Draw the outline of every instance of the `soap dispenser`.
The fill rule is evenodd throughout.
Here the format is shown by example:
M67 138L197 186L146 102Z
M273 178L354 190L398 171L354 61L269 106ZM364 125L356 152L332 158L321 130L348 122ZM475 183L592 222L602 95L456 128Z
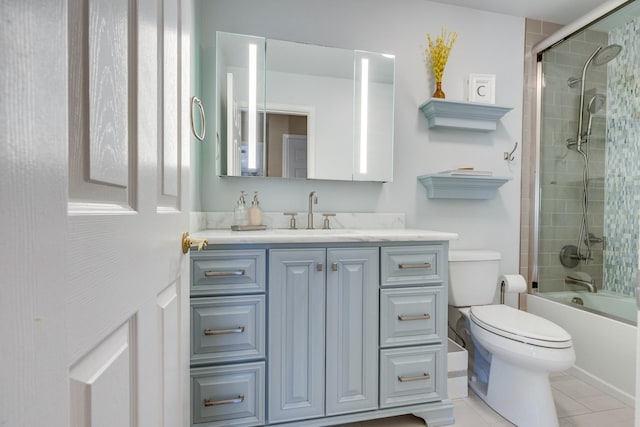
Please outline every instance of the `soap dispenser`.
M249 224L248 210L246 206L245 195L247 194L243 191L241 191L241 194L238 200L237 205L234 210L234 226L245 226Z
M254 192L253 200L252 201L251 206L248 210L249 221L249 225L255 226L262 225L262 220L263 214L262 210L259 205L259 202L257 192Z

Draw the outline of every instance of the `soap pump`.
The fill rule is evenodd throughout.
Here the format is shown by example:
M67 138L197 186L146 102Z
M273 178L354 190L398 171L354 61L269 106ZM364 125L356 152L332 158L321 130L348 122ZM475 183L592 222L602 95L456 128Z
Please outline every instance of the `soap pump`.
M249 225L255 226L258 225L262 225L262 220L263 214L262 210L259 205L258 194L257 196L257 190L254 194L251 206L248 211L249 219Z
M249 221L248 216L248 210L246 206L245 195L246 197L246 192L242 190L236 206L234 210L234 225L239 226L244 226L248 225Z

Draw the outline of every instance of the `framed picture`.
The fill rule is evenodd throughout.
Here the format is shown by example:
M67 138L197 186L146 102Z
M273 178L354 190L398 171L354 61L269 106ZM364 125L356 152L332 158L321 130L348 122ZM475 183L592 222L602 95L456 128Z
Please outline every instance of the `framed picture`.
M495 104L495 75L485 74L469 74L468 87L469 101L474 102L491 104Z

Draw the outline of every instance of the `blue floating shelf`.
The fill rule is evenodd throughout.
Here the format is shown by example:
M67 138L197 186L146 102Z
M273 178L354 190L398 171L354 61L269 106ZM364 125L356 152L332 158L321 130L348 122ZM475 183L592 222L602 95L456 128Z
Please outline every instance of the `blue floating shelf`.
M427 101L419 107L428 119L429 128L442 127L488 131L497 129L497 122L508 112L513 109L510 107L504 107L491 104L473 103L434 98Z
M511 177L454 175L444 174L428 174L417 177L426 188L428 198L467 199L490 199L494 198L498 188L508 181L512 179Z

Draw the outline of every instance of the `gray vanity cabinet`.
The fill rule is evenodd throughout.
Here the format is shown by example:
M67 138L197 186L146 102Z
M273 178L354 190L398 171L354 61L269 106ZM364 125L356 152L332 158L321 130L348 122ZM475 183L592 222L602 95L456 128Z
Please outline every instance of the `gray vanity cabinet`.
M269 342L268 365L270 378L268 388L270 422L280 422L377 409L378 403L378 385L376 372L378 368L378 269L379 247L354 248L303 249L299 250L275 249L270 251L269 272Z
M207 250L191 253L191 391L193 427L253 427L275 425L315 427L348 423L413 413L434 427L453 423L453 405L447 397L446 334L447 274L447 243L443 241L397 242L366 240L309 243L211 244Z

